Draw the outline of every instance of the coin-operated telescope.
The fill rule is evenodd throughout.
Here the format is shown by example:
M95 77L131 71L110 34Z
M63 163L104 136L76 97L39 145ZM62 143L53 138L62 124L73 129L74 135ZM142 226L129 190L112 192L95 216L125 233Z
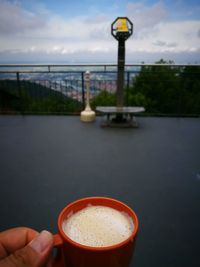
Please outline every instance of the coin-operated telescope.
M102 113L107 115L107 121L101 125L104 127L139 127L134 117L134 114L146 111L145 110L144 107L134 107L124 106L124 98L123 94L124 80L125 56L125 41L132 35L133 31L133 25L131 21L126 17L117 17L111 25L111 33L118 42L118 62L117 85L117 101L116 106L106 107L96 107L96 110ZM113 114L115 116L113 119Z
M118 62L117 91L117 107L123 107L123 95L124 79L124 75L125 55L125 41L132 35L133 31L133 25L131 21L126 17L119 17L115 19L115 20L111 25L111 33L116 40L118 40Z

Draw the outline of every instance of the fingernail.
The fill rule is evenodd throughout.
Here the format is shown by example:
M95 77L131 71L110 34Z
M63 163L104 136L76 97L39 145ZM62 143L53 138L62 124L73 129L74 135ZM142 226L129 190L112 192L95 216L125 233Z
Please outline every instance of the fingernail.
M53 242L52 234L49 232L45 230L43 231L35 238L29 243L29 246L33 249L38 253L42 253L44 251L49 247L50 247Z

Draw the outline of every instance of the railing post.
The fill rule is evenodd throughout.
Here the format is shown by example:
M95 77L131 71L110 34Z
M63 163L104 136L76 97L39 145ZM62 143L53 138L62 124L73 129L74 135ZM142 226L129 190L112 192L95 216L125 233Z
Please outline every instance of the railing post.
M22 94L20 81L20 77L19 72L16 72L17 80L17 87L19 96L20 110L20 111L23 115L24 111L23 105Z
M82 90L82 106L84 110L85 107L85 96L84 83L84 72L81 72L81 76Z
M127 83L126 96L126 104L128 107L129 103L129 95L130 81L130 73L131 72L127 71Z

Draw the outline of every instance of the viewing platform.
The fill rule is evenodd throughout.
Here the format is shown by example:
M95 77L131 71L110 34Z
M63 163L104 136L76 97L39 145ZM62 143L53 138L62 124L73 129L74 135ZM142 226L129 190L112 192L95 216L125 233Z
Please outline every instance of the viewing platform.
M129 267L199 267L200 213L200 145L199 138L200 134L199 65L151 64L135 64L125 66L124 95L124 108L120 110L113 106L116 104L117 72L116 65L86 65L82 66L62 65L0 65L0 113L5 115L0 115L0 194L1 212L0 231L17 226L27 226L39 231L46 229L55 234L57 230L57 216L65 205L79 198L90 196L104 196L116 198L126 203L134 209L139 219L139 230L133 262ZM90 102L93 109L98 111L95 122L89 123L80 122L80 113L85 107L86 96L84 74L88 69L91 73L90 88ZM139 128L100 128L103 118L99 114L105 115L107 119L106 123L114 123L113 118L122 115L127 120L135 125L136 116Z
M80 122L79 116L20 116L0 115L0 194L1 212L0 231L13 227L22 226L31 227L39 231L46 229L55 234L57 230L57 217L62 208L68 203L80 198L88 196L106 196L116 198L126 203L134 209L139 219L139 231L133 261L130 267L163 266L161 267L199 266L200 214L200 144L199 140L200 132L200 118L193 118L139 117L140 128L136 129L130 129L100 128L102 118L98 116L95 122L89 124Z

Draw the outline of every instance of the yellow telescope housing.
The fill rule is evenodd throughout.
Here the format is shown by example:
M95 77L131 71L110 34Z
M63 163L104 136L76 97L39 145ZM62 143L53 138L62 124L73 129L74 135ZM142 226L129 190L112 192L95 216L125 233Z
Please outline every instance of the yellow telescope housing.
M125 18L119 18L116 22L117 30L116 28L117 32L128 32L129 31L127 23L127 19Z
M117 17L111 25L111 33L114 38L119 41L119 40L123 40L125 41L132 35L133 31L133 25L131 21L126 17Z

